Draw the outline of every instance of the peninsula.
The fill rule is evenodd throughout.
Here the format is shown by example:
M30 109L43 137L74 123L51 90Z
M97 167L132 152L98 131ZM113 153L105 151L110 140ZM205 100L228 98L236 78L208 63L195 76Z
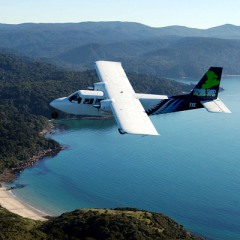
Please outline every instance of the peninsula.
M43 240L52 239L88 239L94 240L117 239L134 239L138 240L143 239L177 239L196 240L205 239L202 237L195 237L188 231L171 219L163 214L145 211L132 208L117 208L113 210L103 209L88 209L76 210L72 212L65 213L58 217L54 217L46 221L32 220L18 216L1 207L0 210L0 222L1 230L0 235L2 239L39 239Z

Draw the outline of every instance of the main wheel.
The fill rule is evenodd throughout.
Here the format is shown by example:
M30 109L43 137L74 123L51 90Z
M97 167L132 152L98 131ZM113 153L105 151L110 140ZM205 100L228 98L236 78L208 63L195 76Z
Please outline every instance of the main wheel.
M118 129L119 133L123 135L124 134L126 134L126 132L122 132L122 131L119 127Z
M51 118L55 118L54 119L58 117L58 113L54 111L51 115L53 117Z

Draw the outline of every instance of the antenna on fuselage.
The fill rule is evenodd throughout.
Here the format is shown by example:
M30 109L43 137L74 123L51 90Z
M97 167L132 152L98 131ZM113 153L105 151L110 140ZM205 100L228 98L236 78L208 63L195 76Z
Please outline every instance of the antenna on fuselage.
M93 73L91 73L92 77L92 85L87 87L88 90L94 90L93 76Z
M147 94L149 89L149 86L147 86L147 89L144 94Z

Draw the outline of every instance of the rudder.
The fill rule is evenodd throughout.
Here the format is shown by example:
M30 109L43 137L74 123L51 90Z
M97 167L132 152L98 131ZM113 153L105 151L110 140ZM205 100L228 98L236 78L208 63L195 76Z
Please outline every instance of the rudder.
M192 98L200 99L204 99L208 100L217 99L219 88L222 72L222 67L210 67L209 69L202 78L192 91L190 94Z

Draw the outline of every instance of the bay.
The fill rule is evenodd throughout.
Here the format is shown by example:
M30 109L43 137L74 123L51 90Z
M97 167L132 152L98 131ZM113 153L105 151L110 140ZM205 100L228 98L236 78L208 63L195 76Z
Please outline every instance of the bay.
M60 152L53 158L48 157L38 162L32 167L24 170L13 184L8 185L24 184L25 188L13 190L13 194L34 207L53 215L58 215L64 212L82 208L100 208L133 207L150 211L160 212L170 217L190 231L200 233L208 238L217 239L240 239L240 150L239 146L240 134L239 120L240 116L240 77L223 77L220 85L226 90L219 93L219 97L232 112L232 114L210 114L204 109L167 114L150 117L157 130L162 136L119 135L115 119L105 120L84 120L56 121L67 126L67 131L58 131L55 135L48 135L68 148ZM185 78L182 82L189 82Z

